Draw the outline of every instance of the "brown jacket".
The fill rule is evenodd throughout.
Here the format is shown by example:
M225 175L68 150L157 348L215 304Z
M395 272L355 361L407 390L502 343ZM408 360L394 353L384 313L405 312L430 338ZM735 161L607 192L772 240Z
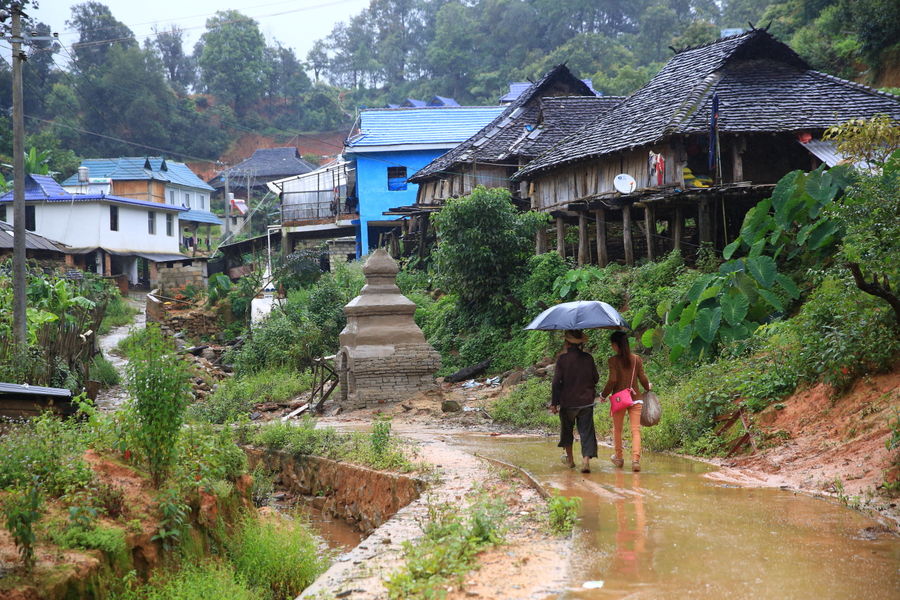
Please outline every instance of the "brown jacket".
M551 404L564 407L574 407L587 406L593 404L596 393L596 387L599 381L599 375L592 355L574 347L569 347L567 351L560 355L557 360L552 383L552 397Z
M641 357L635 354L631 354L633 363L626 365L623 359L617 355L610 358L608 362L609 372L608 379L603 389L602 396L607 397L609 394L614 393L626 388L631 388L637 391L637 381L639 381L646 392L649 387L649 381L645 374Z

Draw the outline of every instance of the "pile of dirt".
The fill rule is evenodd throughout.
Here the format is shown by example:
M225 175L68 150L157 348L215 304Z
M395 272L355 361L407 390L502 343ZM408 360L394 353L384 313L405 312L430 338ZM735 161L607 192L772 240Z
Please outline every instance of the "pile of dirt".
M884 482L897 481L900 474L886 443L891 434L890 423L900 412L900 364L889 373L865 377L855 382L847 393L840 395L829 385L821 383L797 392L783 402L773 405L756 417L756 427L764 433L760 450L749 456L723 461L724 466L737 469L750 478L742 482L785 487L813 493L832 495L855 504L867 505L889 516L897 512L896 501L884 494ZM714 475L718 478L742 477L728 471Z

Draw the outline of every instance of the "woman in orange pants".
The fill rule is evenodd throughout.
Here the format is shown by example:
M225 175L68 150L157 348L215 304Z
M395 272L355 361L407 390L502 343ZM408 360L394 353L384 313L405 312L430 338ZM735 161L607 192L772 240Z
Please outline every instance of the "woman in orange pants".
M645 374L641 357L631 353L627 333L617 330L610 337L611 346L615 354L608 361L609 373L607 382L602 392L603 399L611 394L627 388L637 391L637 381L639 381L646 392L653 389ZM630 407L612 413L614 429L614 442L615 454L610 458L615 467L622 468L624 464L622 435L625 416L627 412L630 421L632 436L632 469L635 473L640 471L641 442L640 419L643 403L639 398L635 398L635 403Z

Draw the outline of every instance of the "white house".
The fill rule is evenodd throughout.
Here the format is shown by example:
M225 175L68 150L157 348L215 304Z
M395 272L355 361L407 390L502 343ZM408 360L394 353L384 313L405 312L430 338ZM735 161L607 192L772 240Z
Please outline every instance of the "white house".
M155 263L186 257L179 253L179 215L188 211L184 207L99 193L71 194L47 175L27 175L25 190L26 214L26 230L70 246L68 260L72 265L104 275L127 274L130 283L137 284L143 281L151 284L156 278ZM13 192L0 196L0 220L13 224Z
M211 226L221 224L220 220L211 210L211 194L216 190L200 178L184 163L169 161L162 157L121 157L109 159L84 159L77 173L62 182L63 189L72 194L105 194L186 208L187 210L179 212L176 237L188 246L196 245L199 225L207 225L207 237Z

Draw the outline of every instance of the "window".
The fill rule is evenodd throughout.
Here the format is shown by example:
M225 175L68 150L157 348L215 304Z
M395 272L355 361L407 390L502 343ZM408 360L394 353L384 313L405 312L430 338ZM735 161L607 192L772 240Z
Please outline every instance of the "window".
M185 192L184 197L185 199L184 206L188 208L191 208L190 199L191 201L190 194Z
M1 206L0 207L0 221L2 221L6 222L7 220L7 209L5 205Z
M110 231L119 231L118 212L118 206L110 206L110 214L109 212L110 220Z
M176 193L174 190L169 190L169 204L174 205L175 205L176 199L175 201Z
M202 194L199 196L200 200L200 206L201 210L205 210L206 206L205 199L206 201L206 196Z
M25 207L25 226L26 230L31 231L36 231L36 223L35 206L31 205Z
M166 214L166 235L170 237L174 235L174 218L172 214Z
M407 189L407 167L387 167L388 189L390 191L403 191Z
M156 214L152 211L148 211L148 233L152 235L156 235Z

